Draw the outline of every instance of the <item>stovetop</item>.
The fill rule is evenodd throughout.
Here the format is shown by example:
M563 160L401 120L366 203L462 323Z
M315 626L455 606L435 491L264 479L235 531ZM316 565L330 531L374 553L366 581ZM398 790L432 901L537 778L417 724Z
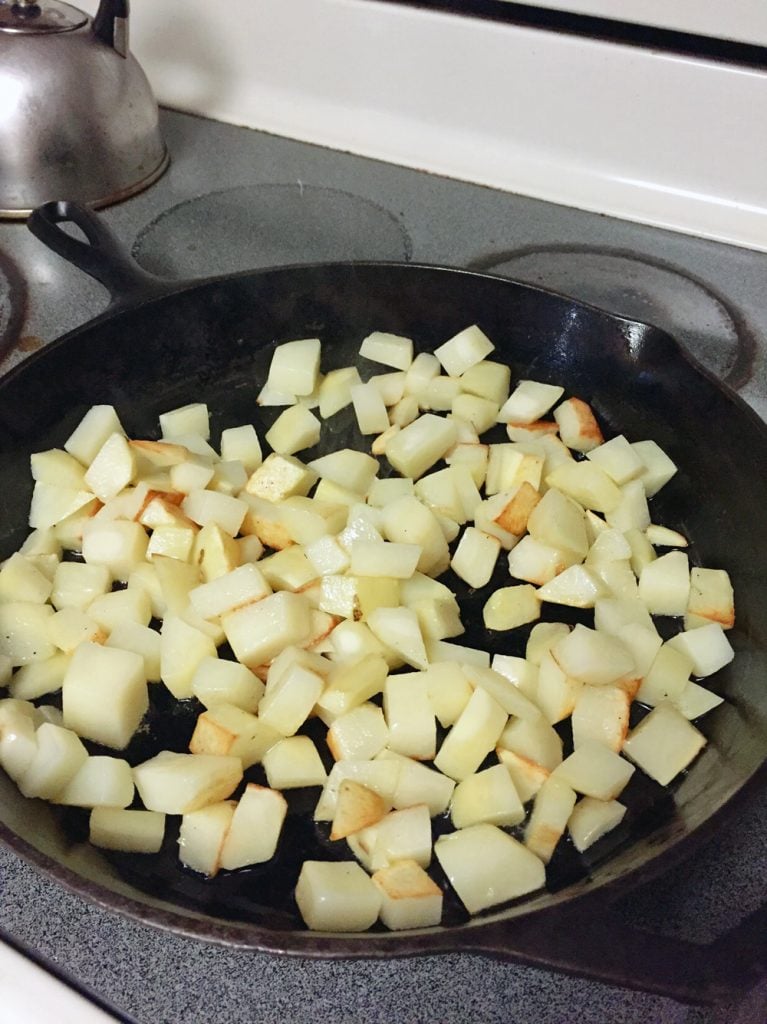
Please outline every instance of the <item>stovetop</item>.
M172 156L171 170L147 192L102 214L147 270L170 277L191 278L279 264L340 259L380 259L442 264L488 271L556 290L668 330L692 357L738 392L767 419L767 255L649 228L176 113L163 112L162 125ZM169 1021L313 1021L325 1015L341 1021L540 1022L694 1022L754 1024L767 1018L767 983L736 1007L706 1010L535 969L458 954L407 961L324 963L227 950L153 930L86 903L44 878L6 851L0 851L0 907L7 932L120 1011L142 1022ZM678 868L624 898L618 906L627 922L661 933L709 943L763 903L766 891L767 793L742 806L704 847ZM46 250L22 225L0 224L0 371L6 371L31 352L102 311L108 299L103 288Z

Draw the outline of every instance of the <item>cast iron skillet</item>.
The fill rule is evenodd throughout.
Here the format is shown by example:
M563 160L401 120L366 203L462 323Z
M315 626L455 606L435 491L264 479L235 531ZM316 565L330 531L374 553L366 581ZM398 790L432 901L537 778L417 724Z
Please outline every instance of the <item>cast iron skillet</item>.
M108 287L113 302L104 314L29 358L0 382L0 556L8 556L22 541L31 490L28 454L62 443L92 403L114 403L130 436L154 436L159 412L202 398L216 411L212 432L243 422L268 423L254 402L267 372L272 345L295 337L320 336L328 366L353 362L361 339L374 328L413 336L422 349L431 349L471 322L480 324L516 374L559 383L592 404L606 432L656 440L682 469L655 502L655 520L680 529L693 539L692 558L730 571L737 596L736 661L714 681L727 701L700 724L710 743L671 794L641 778L626 791L627 823L582 859L567 847L552 865L550 891L468 921L449 901L446 926L413 932L328 935L306 932L291 912L289 891L300 860L324 842L307 821L317 792L297 796L276 863L207 883L170 867L173 842L157 859L107 856L83 843L83 820L21 797L5 777L0 779L0 836L8 845L82 896L150 924L225 944L299 955L334 957L390 957L456 950L480 952L700 1001L724 1000L741 993L764 970L764 911L708 948L628 929L610 909L611 900L672 864L715 830L725 806L763 782L767 742L767 590L763 524L767 498L767 428L746 406L695 367L663 332L512 281L443 268L394 264L337 264L285 267L196 282L169 283L146 274L129 259L97 217L72 203L49 203L34 213L28 226L43 242ZM486 636L466 594L467 642L516 653L526 638ZM355 441L351 417L330 420L333 449ZM160 738L182 750L189 723L182 711ZM57 226L68 220L88 237L84 243Z

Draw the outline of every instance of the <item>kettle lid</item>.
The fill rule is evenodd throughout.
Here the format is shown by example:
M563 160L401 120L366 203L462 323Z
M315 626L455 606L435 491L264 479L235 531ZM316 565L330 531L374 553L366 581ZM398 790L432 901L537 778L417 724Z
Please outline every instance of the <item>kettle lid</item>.
M82 27L88 20L87 15L69 4L56 0L40 0L39 4L32 0L0 0L0 32L19 34L45 34L67 32Z

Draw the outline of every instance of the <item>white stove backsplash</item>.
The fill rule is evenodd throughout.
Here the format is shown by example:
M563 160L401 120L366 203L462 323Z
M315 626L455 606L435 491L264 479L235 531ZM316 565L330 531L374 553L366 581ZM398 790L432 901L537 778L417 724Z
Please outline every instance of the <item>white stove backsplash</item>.
M131 47L146 70L161 104L221 120L559 203L767 251L767 133L767 72L513 25L370 0L231 0L225 5L189 0L182 5L133 0L131 7ZM81 6L93 13L98 0L83 0Z

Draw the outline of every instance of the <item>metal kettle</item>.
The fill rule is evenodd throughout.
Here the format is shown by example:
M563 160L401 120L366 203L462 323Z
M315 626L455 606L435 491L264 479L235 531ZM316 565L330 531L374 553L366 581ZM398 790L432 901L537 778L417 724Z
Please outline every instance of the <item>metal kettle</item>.
M21 218L46 201L57 199L77 200L97 208L111 204L142 190L158 178L168 165L168 155L159 130L157 104L144 73L128 49L128 0L102 0L94 19L62 0L0 0L0 218Z

